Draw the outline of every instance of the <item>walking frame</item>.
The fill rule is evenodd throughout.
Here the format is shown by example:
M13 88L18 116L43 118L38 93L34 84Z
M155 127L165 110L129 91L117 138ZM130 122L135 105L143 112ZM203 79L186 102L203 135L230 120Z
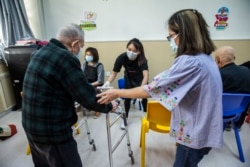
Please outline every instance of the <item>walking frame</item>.
M106 125L107 131L108 145L109 157L109 161L110 167L113 167L113 160L112 155L117 148L120 144L125 136L126 136L128 149L128 155L131 159L131 164L134 164L133 150L132 152L131 148L130 140L129 136L128 127L126 116L126 114L122 107L120 105L120 99L116 99L115 101L119 104L118 107L115 112L111 113L107 113L106 116ZM121 119L122 119L124 123L125 127L125 129L119 139L113 144L112 145L111 136L111 127L116 123ZM117 114L116 118L112 121L110 121L110 114L114 114L112 113ZM108 89L106 88L99 87L99 89L103 91L104 89Z
M92 146L94 151L96 151L96 146L94 141L95 140L91 138L91 134L89 128L87 120L86 111L86 109L83 109L83 120L82 120L78 123L75 124L74 126L75 126L74 130L75 130L77 134L80 134L80 127L84 125L85 125L88 138L90 146L91 144Z

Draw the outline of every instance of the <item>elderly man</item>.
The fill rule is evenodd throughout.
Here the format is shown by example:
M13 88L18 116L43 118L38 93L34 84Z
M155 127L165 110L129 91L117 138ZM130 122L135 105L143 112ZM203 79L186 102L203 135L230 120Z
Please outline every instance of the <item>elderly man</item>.
M100 112L106 113L113 110L117 107L115 103L111 104L103 105L97 103L95 88L87 82L87 80L83 74L80 63L77 56L84 45L84 33L77 24L71 24L63 27L59 30L56 39L51 39L48 45L43 47L35 53L34 53L26 71L23 86L22 119L22 124L27 136L31 150L34 166L39 167L81 167L82 163L77 148L77 144L72 135L72 126L77 120L77 115L74 106L74 102L76 101L86 108Z
M215 53L215 60L219 67L222 79L223 85L223 92L230 93L250 93L250 71L247 67L241 66L239 66L234 63L235 57L235 53L234 49L230 46L223 46L219 48L218 48ZM244 122L244 119L246 115L247 110L243 112L238 122L237 123L239 130ZM226 130L230 130L232 125L228 125L226 129Z

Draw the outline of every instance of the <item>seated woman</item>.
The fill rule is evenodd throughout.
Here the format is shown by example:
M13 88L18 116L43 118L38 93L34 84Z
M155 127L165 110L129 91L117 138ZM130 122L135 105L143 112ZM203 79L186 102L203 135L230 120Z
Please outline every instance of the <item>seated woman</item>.
M92 47L88 47L85 51L85 62L84 62L82 67L84 74L86 77L89 83L93 85L94 87L101 86L103 85L104 81L104 73L105 73L103 64L99 62L99 55L97 49ZM100 113L99 112L95 112L94 120L100 116Z

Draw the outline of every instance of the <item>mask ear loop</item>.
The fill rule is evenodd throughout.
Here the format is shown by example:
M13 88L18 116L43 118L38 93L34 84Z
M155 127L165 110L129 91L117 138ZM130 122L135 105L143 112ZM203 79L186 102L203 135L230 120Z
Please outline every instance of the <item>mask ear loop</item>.
M80 46L79 40L76 40L72 42L71 46L73 47L73 44L74 46L77 42Z
M74 45L78 42L79 44L79 40L74 40L76 41L73 41L71 45L72 51L74 54ZM80 44L79 45L80 47Z

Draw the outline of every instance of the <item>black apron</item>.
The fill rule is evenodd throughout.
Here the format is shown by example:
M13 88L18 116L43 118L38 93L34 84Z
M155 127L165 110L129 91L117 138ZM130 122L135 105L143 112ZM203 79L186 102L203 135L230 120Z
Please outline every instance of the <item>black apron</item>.
M87 63L86 62L85 71L84 69L84 74L86 77L89 83L93 83L93 82L97 81L98 77L98 66L102 64L101 63L97 63L99 64L95 67L87 65L89 64Z
M132 88L136 87L141 86L142 81L143 79L143 75L141 70L139 66L138 67L138 62L136 61L134 62L128 62L125 66L124 78L125 80L125 88Z

